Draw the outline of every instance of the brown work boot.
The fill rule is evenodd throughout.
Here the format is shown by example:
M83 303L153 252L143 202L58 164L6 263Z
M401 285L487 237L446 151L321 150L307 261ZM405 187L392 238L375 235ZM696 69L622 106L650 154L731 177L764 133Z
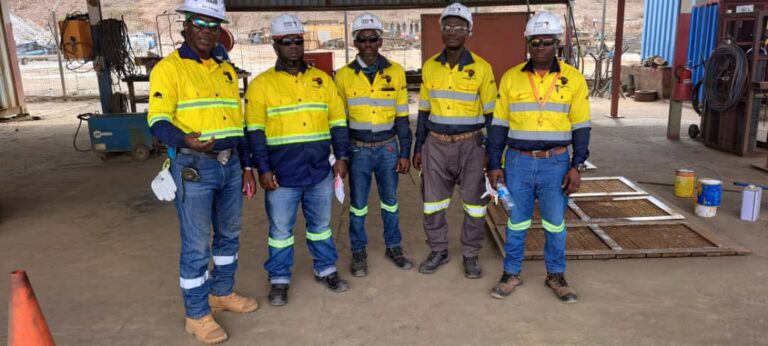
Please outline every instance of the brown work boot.
M217 344L225 341L228 337L226 332L213 318L211 314L208 314L199 319L194 319L186 318L186 324L185 328L187 332L194 335L197 339L199 341L207 345Z
M573 304L578 302L578 299L575 290L570 287L564 277L564 273L548 273L545 282L546 286L552 289L558 298L565 303Z
M234 292L226 296L216 296L209 293L209 305L214 312L223 311L229 311L239 313L249 313L255 311L259 308L258 302L252 298L242 296Z
M522 276L519 273L515 274L504 272L498 284L491 290L490 295L495 298L502 299L508 297L513 291L517 287L523 284Z

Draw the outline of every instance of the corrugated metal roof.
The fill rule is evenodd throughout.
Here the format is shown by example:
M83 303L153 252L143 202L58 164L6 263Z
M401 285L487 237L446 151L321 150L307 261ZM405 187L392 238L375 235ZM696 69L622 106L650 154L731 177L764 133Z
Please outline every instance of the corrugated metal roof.
M349 10L404 9L411 8L442 8L456 1L454 0L391 0L387 1L377 0L225 0L226 7L228 12L263 11L326 11ZM480 0L478 1L461 1L465 6L491 6L556 4L567 4L569 0Z

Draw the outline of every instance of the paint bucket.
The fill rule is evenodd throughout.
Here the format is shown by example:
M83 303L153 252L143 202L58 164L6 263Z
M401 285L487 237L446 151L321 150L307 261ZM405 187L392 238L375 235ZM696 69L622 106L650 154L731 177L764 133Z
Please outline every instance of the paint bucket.
M722 192L722 182L714 179L700 179L697 184L697 197L695 211L696 215L703 217L714 217L718 206L720 205Z
M759 220L762 189L753 185L749 185L743 190L742 199L741 215L740 218L746 221L751 221L753 222Z
M674 195L678 197L693 197L695 182L695 174L693 170L687 169L677 169L675 176L674 191Z

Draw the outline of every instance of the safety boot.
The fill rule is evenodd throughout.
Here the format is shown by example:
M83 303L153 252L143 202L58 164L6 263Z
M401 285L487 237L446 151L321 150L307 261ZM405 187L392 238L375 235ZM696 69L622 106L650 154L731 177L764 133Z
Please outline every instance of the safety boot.
M216 296L209 293L209 305L214 312L223 311L229 311L237 313L249 313L255 311L259 308L259 304L255 299L239 295L235 292L233 292L226 296Z
M397 247L387 248L385 252L385 256L391 261L399 268L405 270L410 270L413 266L413 262L404 255L403 251L401 246L395 246Z
M442 251L431 251L427 259L423 262L421 264L419 268L419 272L426 274L431 274L435 272L440 266L449 262L448 251L444 250Z
M270 289L269 296L269 301L270 305L275 306L282 306L287 304L288 299L288 295L289 285L287 284L272 284Z
M504 272L498 284L491 290L490 295L495 298L502 299L508 297L513 291L517 287L523 284L522 276L519 273L515 274Z
M337 271L323 277L315 276L316 281L320 282L332 291L338 293L347 291L349 289L349 285L346 280L341 279Z
M213 318L211 314L209 314L197 319L186 318L185 327L186 332L192 334L202 343L208 345L218 344L227 340L228 336L226 332Z
M573 304L578 302L578 299L575 290L570 287L564 277L564 273L548 273L545 281L545 285L552 289L558 298L565 303Z
M350 269L352 276L357 277L363 277L367 276L367 254L364 248L363 250L357 252L353 252L352 256L352 260L351 264Z
M464 256L463 259L463 264L465 271L465 277L471 279L477 279L482 277L482 269L477 256L468 257Z

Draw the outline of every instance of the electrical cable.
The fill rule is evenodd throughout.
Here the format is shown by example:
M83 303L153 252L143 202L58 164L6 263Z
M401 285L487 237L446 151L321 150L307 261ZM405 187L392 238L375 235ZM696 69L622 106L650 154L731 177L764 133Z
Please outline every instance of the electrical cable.
M745 92L746 84L749 78L749 70L748 61L746 55L742 49L732 44L723 44L716 48L706 63L703 85L706 102L709 108L716 111L724 111L733 107L737 104Z
M691 101L694 111L700 116L702 115L704 110L707 107L705 106L706 98L700 99L701 88L703 84L703 79L701 79L695 83L692 89Z
M135 65L134 59L126 26L124 21L116 19L106 19L99 22L101 53L102 51L105 66L108 66L114 77L112 80L114 85L119 85L121 80L138 74L138 70Z
M73 145L74 149L78 152L89 152L94 150L92 149L79 149L76 143L79 132L81 128L82 123L88 119L91 115L92 114L86 113L84 114L80 114L76 117L80 120L77 128L75 133L73 137Z

